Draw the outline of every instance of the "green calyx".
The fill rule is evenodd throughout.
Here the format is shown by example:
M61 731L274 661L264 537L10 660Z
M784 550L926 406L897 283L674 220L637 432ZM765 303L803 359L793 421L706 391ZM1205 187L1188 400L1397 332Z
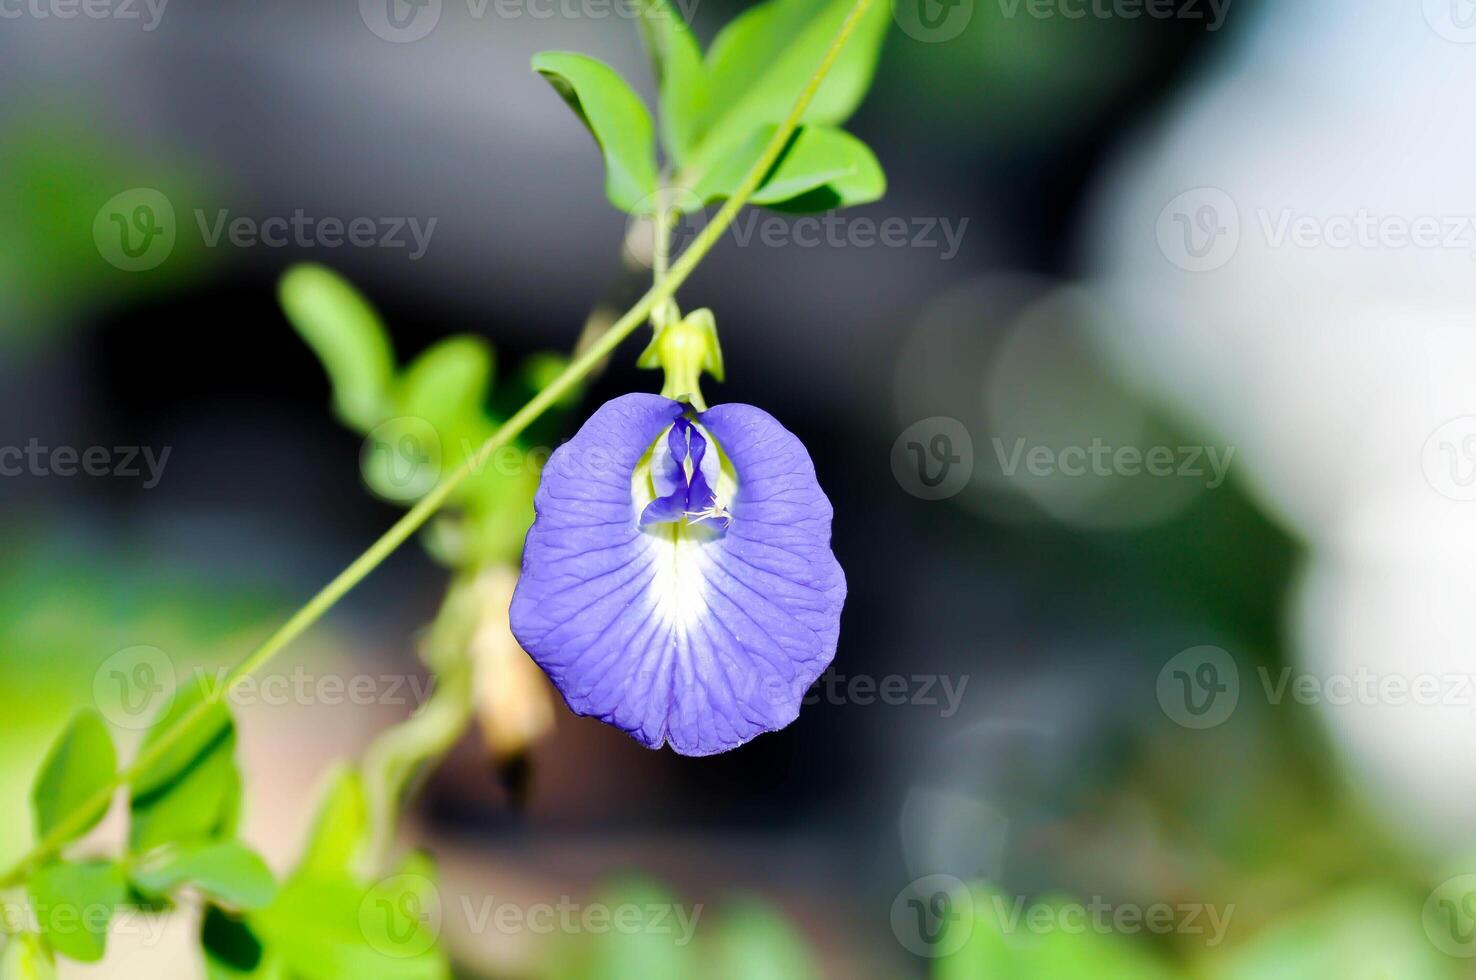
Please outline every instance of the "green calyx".
M713 313L704 308L692 312L679 320L659 326L652 340L637 361L637 367L664 370L666 377L660 394L674 400L690 402L699 412L708 408L700 392L700 379L704 370L719 382L724 380L723 360Z

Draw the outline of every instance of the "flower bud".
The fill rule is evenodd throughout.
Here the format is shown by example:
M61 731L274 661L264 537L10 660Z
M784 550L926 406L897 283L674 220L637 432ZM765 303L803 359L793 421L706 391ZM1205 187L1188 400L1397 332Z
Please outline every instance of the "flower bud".
M475 586L481 613L471 639L477 710L485 744L499 765L525 753L531 745L551 732L556 721L551 686L542 671L521 648L509 629L508 609L519 576L513 568L495 565L479 573Z
M688 401L701 412L707 407L700 390L700 376L705 371L721 382L724 378L723 360L713 313L706 308L693 311L679 321L659 327L651 342L637 361L639 368L663 368L666 376L661 395L675 400Z

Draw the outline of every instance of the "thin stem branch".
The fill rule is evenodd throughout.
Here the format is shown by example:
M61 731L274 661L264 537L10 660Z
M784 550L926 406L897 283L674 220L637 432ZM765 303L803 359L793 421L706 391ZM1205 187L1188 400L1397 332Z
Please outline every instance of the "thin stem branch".
M652 216L652 231L653 235L652 258L653 284L659 284L669 270L670 236L672 229L672 214L668 201L669 190L664 173L661 186L658 190L656 206Z
M232 669L221 686L165 730L127 766L59 822L35 846L0 877L0 888L18 885L85 827L88 817L162 757L204 719L212 705L224 699L312 625L426 523L469 476L480 472L492 454L512 441L643 324L657 305L669 300L723 234L778 159L809 104L872 0L857 0L791 110L734 193L653 286L597 340L591 344L550 383L504 423L459 468L445 478L263 642Z

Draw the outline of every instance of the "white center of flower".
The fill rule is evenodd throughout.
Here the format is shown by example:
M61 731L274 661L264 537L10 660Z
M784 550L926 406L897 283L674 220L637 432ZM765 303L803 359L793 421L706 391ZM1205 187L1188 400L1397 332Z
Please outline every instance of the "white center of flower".
M706 581L702 571L702 549L708 546L714 535L708 530L682 522L659 526L649 537L654 576L649 591L655 604L656 615L664 622L684 632L707 611Z

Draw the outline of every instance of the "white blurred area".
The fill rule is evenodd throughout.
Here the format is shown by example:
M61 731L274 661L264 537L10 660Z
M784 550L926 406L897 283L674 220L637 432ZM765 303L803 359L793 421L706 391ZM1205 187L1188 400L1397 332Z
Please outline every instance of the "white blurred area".
M1338 0L1283 0L1243 11L1259 20L1211 71L1130 144L1100 186L1086 238L1086 270L1114 315L1099 322L1098 337L1125 378L1175 406L1211 437L1237 448L1235 475L1272 515L1307 543L1309 556L1290 610L1291 639L1299 667L1315 675L1439 676L1445 684L1476 673L1476 502L1457 498L1476 494L1476 417L1476 394L1476 168L1476 22L1466 27L1466 0L1387 0L1354 6ZM1353 703L1318 707L1363 794L1409 844L1439 858L1476 842L1476 701L1470 692L1440 704ZM1383 223L1369 245L1343 245L1320 235L1360 216ZM1432 218L1440 223L1440 244L1419 247L1384 229ZM1318 230L1300 243L1276 233L1290 219ZM1201 237L1175 245L1174 229ZM1450 241L1462 221L1464 239Z

